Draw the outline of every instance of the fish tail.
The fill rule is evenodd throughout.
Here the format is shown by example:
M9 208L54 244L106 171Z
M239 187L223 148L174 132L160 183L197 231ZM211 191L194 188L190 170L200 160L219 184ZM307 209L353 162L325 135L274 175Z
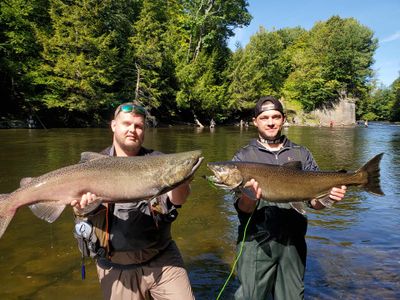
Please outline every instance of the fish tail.
M366 173L367 175L367 179L368 179L367 183L363 185L363 186L367 192L378 195L384 195L384 193L381 188L380 185L380 167L379 165L383 155L383 153L379 154L374 157L356 172Z
M1 238L5 231L15 214L15 210L10 209L9 200L9 194L0 194L0 238Z

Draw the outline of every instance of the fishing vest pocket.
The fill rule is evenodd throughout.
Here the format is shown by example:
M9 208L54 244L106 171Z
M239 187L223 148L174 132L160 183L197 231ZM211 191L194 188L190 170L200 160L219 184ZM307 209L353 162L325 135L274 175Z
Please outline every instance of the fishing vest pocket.
M106 207L102 206L97 210L95 214L82 217L83 216L75 216L75 225L74 236L77 240L79 249L82 254L82 256L95 258L102 257L106 257L108 250L107 216L107 211Z

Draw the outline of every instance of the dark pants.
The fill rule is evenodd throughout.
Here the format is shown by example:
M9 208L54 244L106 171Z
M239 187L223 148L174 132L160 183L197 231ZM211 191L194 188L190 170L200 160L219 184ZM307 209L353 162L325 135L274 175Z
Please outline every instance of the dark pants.
M281 300L304 299L304 279L306 256L306 244L304 238L297 238L296 242L289 238L283 243L272 240L253 240L244 242L243 249L237 267L237 271L240 285L234 296L236 300L253 300L270 299ZM241 243L238 243L237 252L239 254Z

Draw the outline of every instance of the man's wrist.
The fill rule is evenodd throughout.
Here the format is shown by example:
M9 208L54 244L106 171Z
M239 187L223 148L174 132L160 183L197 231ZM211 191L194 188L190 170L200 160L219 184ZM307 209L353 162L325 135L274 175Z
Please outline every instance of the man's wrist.
M310 207L314 209L319 210L324 208L327 207L323 204L317 199L313 199L308 202Z
M247 214L251 214L253 212L257 205L257 201L252 200L254 199L247 198L243 199L243 197L239 197L237 201L236 200L237 207L240 211Z

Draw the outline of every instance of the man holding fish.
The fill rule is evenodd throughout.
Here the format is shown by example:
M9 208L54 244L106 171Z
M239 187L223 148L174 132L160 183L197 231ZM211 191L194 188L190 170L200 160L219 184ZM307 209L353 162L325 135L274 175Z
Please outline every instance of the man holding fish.
M123 203L104 204L87 215L80 216L82 209L95 204L98 200L96 194L89 192L85 193L79 201L74 200L71 204L77 216L77 228L82 228L80 220L88 220L96 226L104 228L95 231L99 235L93 239L101 246L91 251L90 256L96 257L97 270L103 294L105 299L194 299L188 276L183 264L181 255L175 243L171 237L171 224L177 216L176 208L184 204L190 192L189 180L166 193L151 200L147 199ZM116 110L111 125L113 133L113 145L102 152L107 155L121 157L144 156L151 156L161 154L143 147L146 112L144 108L134 103L123 103ZM154 178L162 174L153 174ZM91 247L83 244L83 248Z
M303 214L302 202L291 203L259 201L262 192L258 182L253 178L245 183L243 191L238 197L235 203L235 207L240 221L238 242L243 241L243 246L237 267L240 285L235 294L235 299L304 299L304 277L306 261L306 247L305 236L307 228L307 219ZM253 122L258 131L258 139L253 140L235 154L233 161L256 162L277 165L301 161L301 170L317 171L318 167L309 150L290 141L281 133L285 118L283 107L279 100L271 96L260 98L256 104ZM309 208L322 209L327 204L342 200L346 192L346 186L339 186L331 189L330 194L320 200L314 199L308 201ZM242 244L238 243L238 253Z

